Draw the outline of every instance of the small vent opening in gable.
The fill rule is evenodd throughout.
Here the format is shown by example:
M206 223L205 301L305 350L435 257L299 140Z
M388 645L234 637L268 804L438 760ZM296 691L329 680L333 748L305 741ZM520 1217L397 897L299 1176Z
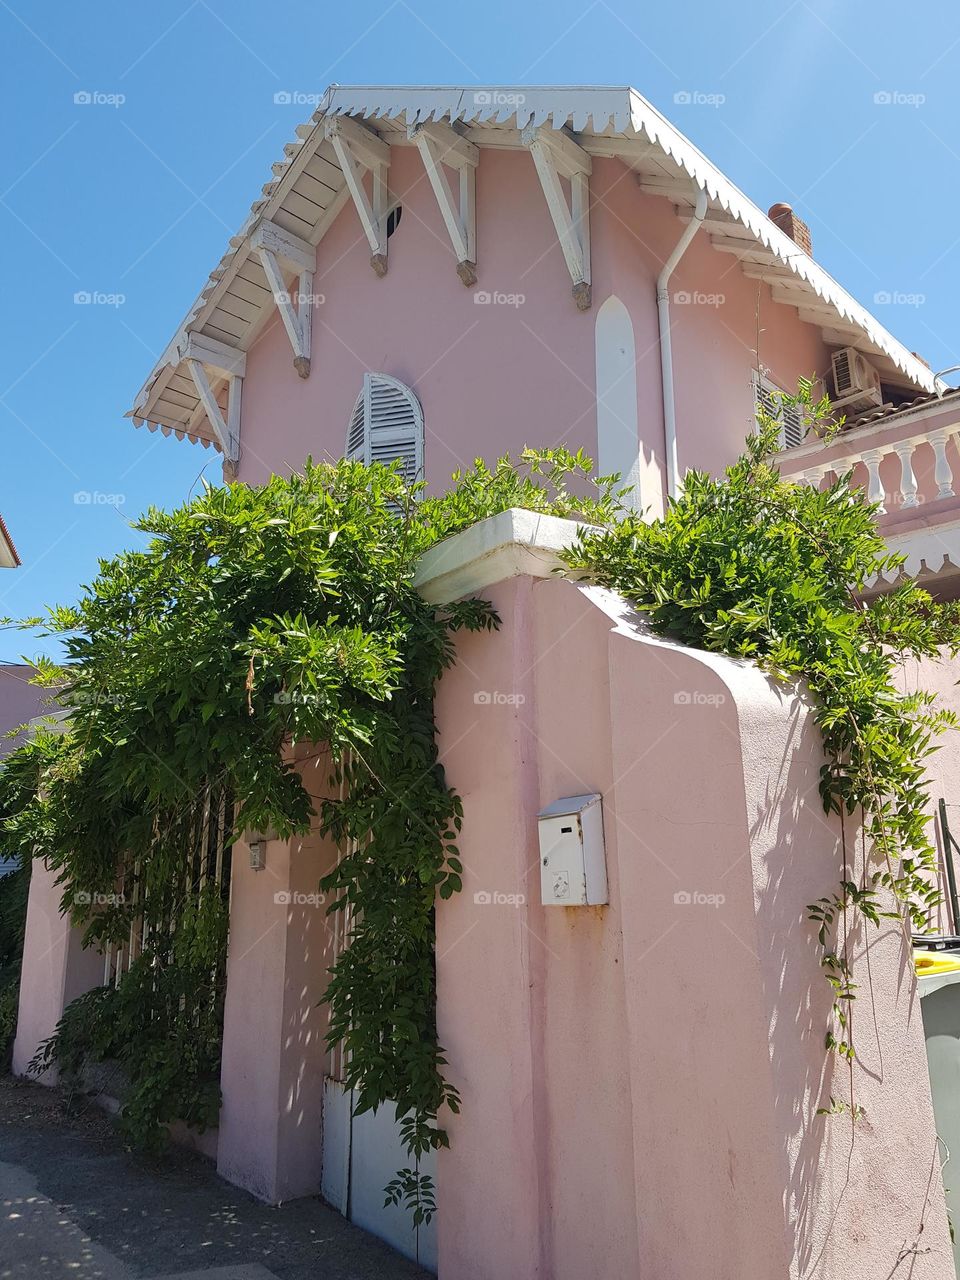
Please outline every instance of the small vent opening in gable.
M766 413L780 422L779 440L782 448L792 448L803 444L807 432L801 407L783 402L784 391L763 375L754 370L753 378L754 400L755 406L762 406Z
M402 476L411 483L423 476L423 461L424 420L421 406L413 391L397 379L382 373L365 373L362 389L353 410L347 432L345 457L369 464L376 462L387 464L398 461Z

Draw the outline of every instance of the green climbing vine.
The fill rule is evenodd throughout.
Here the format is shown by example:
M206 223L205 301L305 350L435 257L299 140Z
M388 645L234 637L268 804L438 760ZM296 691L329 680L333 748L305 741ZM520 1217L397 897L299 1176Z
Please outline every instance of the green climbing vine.
M777 422L761 413L759 432L721 480L693 472L662 520L647 520L618 506L615 477L595 477L584 455L549 449L458 472L448 493L431 498L392 469L349 462L314 465L259 487L212 488L171 513L151 509L133 528L147 537L142 548L106 561L75 607L52 609L44 624L63 641L65 662L40 666L70 716L67 733L41 733L18 752L4 776L21 782L6 804L5 839L26 854L42 854L59 875L64 907L99 946L122 941L145 910L151 917L144 951L120 980L73 1003L39 1060L77 1069L85 1056L122 1059L133 1079L123 1121L140 1145L157 1145L174 1117L202 1125L216 1119L227 919L222 898L194 872L198 797L228 793L236 813L227 842L240 830L273 828L284 838L318 825L341 847L341 860L320 886L347 924L348 940L329 979L330 1043L346 1043L346 1079L360 1111L395 1103L410 1164L386 1188L388 1200L406 1205L419 1225L435 1210L434 1189L420 1159L448 1142L440 1116L459 1109L435 1023L434 908L462 886L457 841L463 811L438 762L433 704L435 683L454 658L455 632L496 628L499 618L483 600L432 607L414 589L417 561L435 542L511 505L589 522L566 555L568 571L614 587L646 613L653 628L690 645L754 660L780 681L807 681L825 746L820 788L826 811L863 817L863 834L875 852L863 877L853 877L845 848L841 884L811 906L835 1000L828 1045L850 1059L849 1011L855 992L847 951L848 913L873 921L903 915L920 929L935 895L935 858L927 833L924 764L938 732L955 721L923 695L899 692L895 672L902 658L960 649L958 614L910 582L881 596L864 595L876 574L897 568L876 530L875 511L841 479L823 492L783 482L769 456L776 451ZM330 762L330 797L315 811L289 747L317 743L316 757ZM812 404L807 386L798 399L815 431L827 426L829 407Z
M813 696L825 757L818 782L825 812L841 815L841 867L840 885L808 907L822 950L821 965L834 993L833 1014L825 1045L850 1061L854 1054L849 1015L856 993L848 951L850 930L858 917L875 924L888 917L926 932L930 909L938 899L936 854L929 833L925 766L939 732L958 723L952 711L933 708L931 694L901 692L896 677L902 659L960 651L960 615L956 604L939 604L911 580L881 595L868 592L878 575L894 578L904 559L889 553L877 528L876 511L842 475L825 490L784 482L776 468L781 405L775 416L763 411L743 456L718 479L696 471L686 475L683 492L660 521L628 516L606 529L584 532L567 557L571 569L619 591L646 615L653 629L694 647L755 661L779 681L804 682ZM802 383L798 395L784 400L799 407L812 433L827 436L836 430L827 400L814 404L809 383ZM860 815L866 856L863 875L854 876L844 817Z
M51 609L45 625L63 641L65 662L41 664L42 677L69 711L69 732L40 734L21 754L36 764L34 789L6 822L6 839L45 856L60 878L64 907L97 945L121 944L144 911L149 923L144 951L114 985L98 989L71 1005L36 1065L53 1061L76 1074L85 1061L118 1057L132 1078L122 1120L139 1146L157 1146L174 1117L202 1125L216 1119L226 921L222 901L194 874L198 796L227 790L237 808L234 830L274 828L283 838L318 825L337 840L344 856L322 885L334 912L348 913L348 941L329 980L330 1040L347 1044L346 1084L355 1090L359 1112L394 1102L411 1164L387 1188L388 1197L409 1207L418 1224L434 1211L434 1186L420 1170L420 1157L448 1141L437 1114L460 1103L446 1078L435 1026L434 903L462 887L456 845L462 809L438 762L433 713L433 686L453 658L453 633L498 625L492 608L476 599L436 609L412 585L417 562L432 543L510 505L607 522L613 514L612 479L592 481L587 458L551 449L458 473L448 494L434 499L390 469L350 462L314 465L255 489L240 485L211 489L173 512L151 510L133 527L149 539L142 548L106 561L75 607ZM311 742L331 765L330 795L316 815L288 747Z

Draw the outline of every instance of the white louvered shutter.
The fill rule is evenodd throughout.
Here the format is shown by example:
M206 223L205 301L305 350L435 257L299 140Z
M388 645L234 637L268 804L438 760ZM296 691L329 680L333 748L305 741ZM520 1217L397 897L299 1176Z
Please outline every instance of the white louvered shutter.
M401 461L401 472L408 483L422 477L423 460L424 423L422 409L412 390L397 379L383 373L366 373L362 390L357 400L347 432L346 455L348 460L389 464L397 460Z
M783 403L781 398L784 393L771 380L754 370L753 379L755 404L762 405L766 413L780 421L780 444L782 448L796 447L803 443L806 433L801 406Z
M366 462L366 427L365 394L362 389L355 405L347 432L345 456L350 461Z

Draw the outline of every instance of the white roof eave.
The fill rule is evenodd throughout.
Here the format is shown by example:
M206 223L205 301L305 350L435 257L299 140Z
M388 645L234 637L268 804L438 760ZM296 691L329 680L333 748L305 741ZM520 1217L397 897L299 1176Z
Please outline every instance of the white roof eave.
M196 434L150 421L151 392L164 369L178 362L178 350L186 333L200 326L227 287L237 252L257 224L280 208L293 181L286 182L292 161L304 147L311 151L320 143L322 118L329 115L346 115L371 121L388 120L406 125L429 121L443 121L477 127L487 124L522 128L529 124L571 129L576 134L616 136L642 144L644 138L658 147L716 202L843 320L859 329L866 340L879 348L912 383L929 393L938 389L937 379L925 363L909 351L753 203L647 100L630 87L557 86L553 87L493 86L473 89L445 86L330 86L308 125L301 126L293 143L287 145L282 166L275 166L276 178L266 186L241 227L138 394L130 415L136 423L209 445L214 442Z

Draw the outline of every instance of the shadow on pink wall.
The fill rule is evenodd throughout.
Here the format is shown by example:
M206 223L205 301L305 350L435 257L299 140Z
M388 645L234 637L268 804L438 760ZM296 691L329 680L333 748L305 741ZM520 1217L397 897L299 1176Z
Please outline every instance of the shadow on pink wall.
M805 906L837 884L841 864L839 823L824 818L816 786L823 749L802 694L774 686L750 666L672 646L645 633L616 596L568 582L515 578L488 591L505 621L497 637L463 637L458 665L443 678L438 703L445 767L464 798L465 893L438 908L439 1024L465 1110L450 1120L451 1150L440 1154L440 1274L482 1280L506 1274L549 1275L555 1280L646 1274L672 1280L698 1275L754 1280L805 1276L873 1278L891 1272L902 1244L923 1238L912 1276L939 1280L951 1266L923 1044L908 947L896 926L851 941L862 994L856 1005L856 1102L866 1110L854 1133L849 1117L815 1114L850 1092L847 1071L823 1049L831 999ZM540 907L536 812L560 796L601 791L611 903L601 908ZM523 906L502 906L473 900L478 889L525 895ZM858 855L857 832L845 832L853 867ZM509 701L474 701L491 689L509 695Z

